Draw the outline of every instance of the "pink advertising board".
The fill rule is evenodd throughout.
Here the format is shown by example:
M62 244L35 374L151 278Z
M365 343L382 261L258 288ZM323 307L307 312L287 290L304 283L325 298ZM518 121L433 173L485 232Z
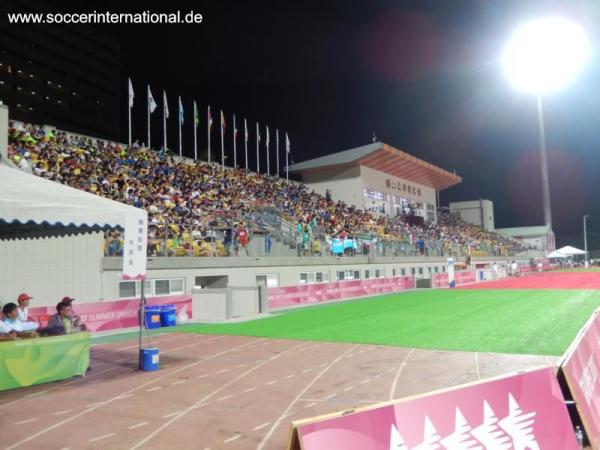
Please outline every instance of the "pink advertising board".
M398 400L355 411L348 411L332 416L294 422L289 448L307 450L431 450L435 449L508 450L577 450L578 446L559 385L553 369L548 367L483 381L421 396Z
M138 326L138 319L139 299L126 300L108 301L87 303L75 301L73 304L73 311L81 317L82 322L86 324L89 330L93 332L132 327ZM191 296L187 295L177 295L175 296L147 297L147 304L152 305L175 304L178 313L185 308L189 319L191 318L192 310ZM54 306L48 307L33 307L29 308L29 317L35 320L42 315L52 315L57 312Z
M319 283L273 288L269 288L268 292L270 309L275 309L351 298L391 292L395 292L414 288L414 281L411 277L405 276L403 277L397 277L381 278L365 280L355 280L325 283Z
M476 271L466 270L464 271L458 271L454 273L455 281L457 286L476 282ZM439 288L448 287L448 273L439 273L433 275L432 280L432 287Z
M563 373L582 420L587 435L593 449L600 449L600 310L597 310L583 328L567 352L561 365L561 369Z

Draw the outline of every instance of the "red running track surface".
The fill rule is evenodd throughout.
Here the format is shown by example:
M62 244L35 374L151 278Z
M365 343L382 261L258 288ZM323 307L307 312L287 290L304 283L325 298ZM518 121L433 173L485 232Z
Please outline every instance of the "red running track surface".
M600 289L600 272L544 272L525 276L492 281L488 281L461 286L459 289Z

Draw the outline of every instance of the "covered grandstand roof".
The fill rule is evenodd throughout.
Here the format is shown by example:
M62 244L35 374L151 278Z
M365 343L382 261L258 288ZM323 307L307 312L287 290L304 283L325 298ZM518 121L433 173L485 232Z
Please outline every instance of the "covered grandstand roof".
M496 229L495 231L499 232L512 237L525 237L545 235L550 231L550 227L546 225L541 226L515 227L510 228L506 228Z
M439 191L458 184L462 181L461 177L386 144L381 142L377 142L343 151L291 165L289 171L297 173L308 172L326 169L363 165L400 178L434 188Z

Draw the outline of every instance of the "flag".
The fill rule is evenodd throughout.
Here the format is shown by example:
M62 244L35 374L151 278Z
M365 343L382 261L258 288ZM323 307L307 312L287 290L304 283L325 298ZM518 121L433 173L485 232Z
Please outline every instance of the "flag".
M220 112L221 126L223 130L224 131L226 127L226 124L224 115L222 109Z
M290 143L287 132L286 133L286 151L287 153L291 153L290 147Z
M150 113L153 113L155 110L157 106L151 92L150 87L148 84L148 106Z
M128 85L129 103L129 108L132 108L134 103L134 92L132 82L130 78L128 80L129 84Z
M184 111L180 95L179 98L179 120L182 125L184 122Z
M235 113L233 116L234 138L234 139L238 139L237 138L238 131L235 119Z
M209 130L212 126L213 122L211 113L210 106L208 106L208 124Z
M193 104L194 110L194 123L195 127L198 127L199 123L199 117L196 103L195 100Z
M245 138L245 142L248 142L249 138L249 134L248 131L246 118L244 118L244 126Z
M266 146L268 149L270 142L270 138L269 129L267 125L266 128Z
M259 128L259 124L257 121L256 128L257 138L257 142L260 142L261 140L260 130Z
M169 118L169 112L166 93L167 92L163 91L163 100L164 116L165 118Z

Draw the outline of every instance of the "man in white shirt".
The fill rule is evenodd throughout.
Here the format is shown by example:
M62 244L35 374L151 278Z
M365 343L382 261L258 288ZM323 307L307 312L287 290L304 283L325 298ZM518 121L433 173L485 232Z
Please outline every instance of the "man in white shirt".
M21 323L25 331L36 330L39 326L38 322L33 321L29 321L28 314L28 308L30 300L34 298L25 293L21 293L17 298L18 304L18 309L17 307L18 315L18 319Z

